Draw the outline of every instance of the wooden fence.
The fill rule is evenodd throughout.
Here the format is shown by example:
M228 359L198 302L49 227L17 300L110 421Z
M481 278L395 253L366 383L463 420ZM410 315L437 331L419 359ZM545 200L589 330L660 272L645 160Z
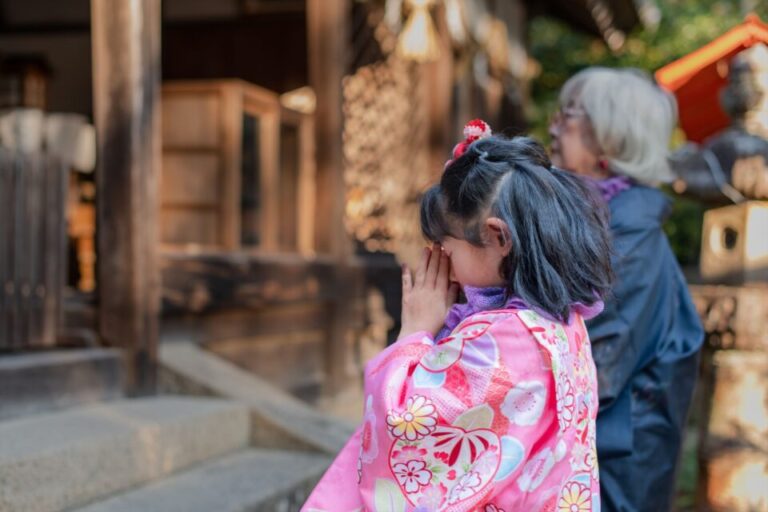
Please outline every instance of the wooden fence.
M66 264L65 199L67 187L67 171L60 162L45 154L22 154L0 149L0 350L5 351L51 346L55 344L60 315Z

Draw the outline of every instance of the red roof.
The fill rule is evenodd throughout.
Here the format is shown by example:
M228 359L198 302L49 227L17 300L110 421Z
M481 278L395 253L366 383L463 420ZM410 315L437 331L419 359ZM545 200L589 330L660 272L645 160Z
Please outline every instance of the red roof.
M768 24L764 23L755 15L748 15L744 22L697 50L659 69L655 74L657 82L676 96L678 102L680 115L680 125L690 140L700 142L730 125L730 120L720 107L719 92L726 84L730 60L738 53L759 43L768 43Z

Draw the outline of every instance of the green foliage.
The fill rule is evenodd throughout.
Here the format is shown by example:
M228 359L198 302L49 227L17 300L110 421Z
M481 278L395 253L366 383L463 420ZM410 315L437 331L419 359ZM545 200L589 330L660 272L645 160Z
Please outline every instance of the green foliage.
M680 512L695 511L698 470L698 429L694 426L689 426L685 436L678 473L677 484L677 490L674 510Z
M571 75L588 66L635 67L651 73L664 65L697 49L742 21L741 0L657 0L661 11L661 20L656 30L638 29L628 36L622 51L613 54L600 39L575 31L558 21L548 18L540 17L533 20L530 26L529 38L531 56L541 64L541 73L533 83L532 94L534 100L530 116L535 134L542 138L546 138L546 121L555 108L558 90ZM768 21L768 2L759 2L754 11L764 20Z
M629 35L621 51L614 53L600 40L576 31L553 19L540 17L533 20L529 28L530 54L540 63L541 73L532 83L532 101L527 113L532 125L531 133L541 140L548 141L547 126L549 118L557 107L557 94L563 83L575 73L588 66L633 67L652 73L664 65L697 49L744 20L741 9L746 0L656 0L662 17L656 30L640 29ZM697 264L703 208L694 202L676 198L673 212L666 227L671 244L682 264ZM768 1L754 2L753 12L768 22Z
M700 203L691 199L675 196L673 192L667 191L669 195L673 200L672 211L664 227L671 246L681 266L694 266L698 264L701 241L704 206Z

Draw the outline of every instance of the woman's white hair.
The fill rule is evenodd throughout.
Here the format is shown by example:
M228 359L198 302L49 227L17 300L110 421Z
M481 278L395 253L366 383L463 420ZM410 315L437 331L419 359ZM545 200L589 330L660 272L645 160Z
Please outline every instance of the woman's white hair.
M596 142L613 172L630 177L641 183L652 185L672 181L673 175L667 159L671 135L677 120L677 105L673 96L654 84L645 73L634 69L615 69L592 67L579 72L567 81L560 92L560 102L562 106L583 108L593 129Z

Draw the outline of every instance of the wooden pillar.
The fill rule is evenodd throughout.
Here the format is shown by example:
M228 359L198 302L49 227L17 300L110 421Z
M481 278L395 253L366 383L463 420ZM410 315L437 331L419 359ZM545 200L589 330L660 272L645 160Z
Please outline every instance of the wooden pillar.
M342 80L347 70L348 23L349 9L348 0L307 0L308 54L310 83L316 94L315 130L316 138L316 179L317 195L316 240L318 252L341 256L348 250L343 224L344 204L343 159L342 133L343 129L343 113Z
M98 139L97 198L98 255L98 318L100 335L107 344L124 349L127 361L129 390L135 394L149 394L154 390L159 314L159 275L157 265L157 196L160 155L159 106L161 0L91 0L94 116Z
M316 164L316 194L315 239L318 252L331 255L336 263L337 296L330 305L328 333L326 347L326 392L332 394L337 392L343 384L345 371L347 324L345 312L347 287L344 283L351 247L344 225L345 191L343 169L343 105L342 80L347 71L347 56L350 0L307 0L308 59L310 84L316 95L315 130Z

